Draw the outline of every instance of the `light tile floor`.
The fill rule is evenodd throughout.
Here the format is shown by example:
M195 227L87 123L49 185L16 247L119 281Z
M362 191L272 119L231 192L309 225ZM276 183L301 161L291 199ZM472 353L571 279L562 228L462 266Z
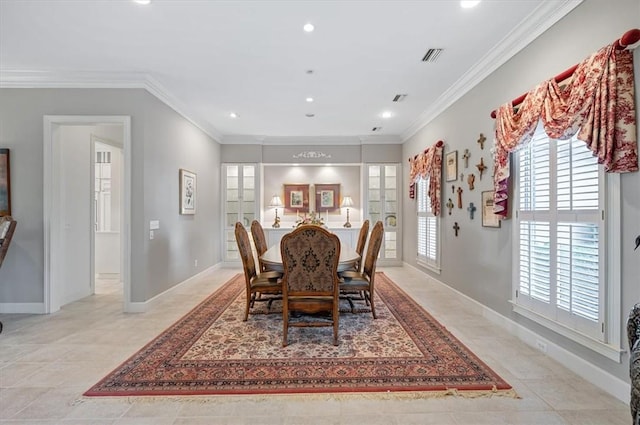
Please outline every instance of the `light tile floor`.
M506 397L476 398L449 397L425 399L394 398L377 395L324 395L246 396L139 398L83 398L82 393L239 271L235 269L219 269L176 289L146 313L126 314L122 312L121 288L105 282L96 286L96 295L63 307L61 311L51 315L0 315L5 327L0 337L0 423L32 424L135 425L296 424L365 424L369 425L454 424L520 424L627 425L631 423L628 406L607 394L509 334L497 331L470 302L431 282L422 274L408 267L384 268L388 276L401 286L484 361L510 383L522 398L516 399Z

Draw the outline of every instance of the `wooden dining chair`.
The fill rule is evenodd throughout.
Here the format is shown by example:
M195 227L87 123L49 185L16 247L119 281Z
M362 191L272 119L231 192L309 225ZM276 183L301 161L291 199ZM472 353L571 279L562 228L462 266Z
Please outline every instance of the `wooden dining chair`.
M288 345L288 326L300 326L333 326L333 344L338 346L339 310L339 280L337 272L340 254L340 241L338 237L322 227L313 225L299 227L292 232L284 236L281 241L281 250L284 272L283 279L283 347ZM317 315L313 317L301 317L295 320L291 320L291 311ZM318 316L319 313L330 313L330 319Z
M261 256L267 251L268 247L264 230L262 226L259 221L253 220L251 224L251 233L254 243L256 251L258 258L259 267L261 272L269 271L273 271L269 266L262 261Z
M360 258L359 260L354 263L353 269L347 270L340 272L340 276L344 278L348 278L357 277L361 271L361 269L363 262L362 260L369 230L370 222L367 218L363 223L359 233L357 242L356 247L356 251Z
M343 279L340 284L340 290L348 299L352 308L352 313L354 310L354 304L349 294L361 293L367 305L370 305L373 318L377 318L375 311L374 298L374 289L376 266L379 253L384 235L384 227L382 221L377 221L373 227L370 237L366 255L364 259L363 268L361 272L353 275L349 278Z
M278 272L266 272L258 273L256 267L248 234L246 229L240 221L235 224L235 235L240 256L242 260L246 287L246 304L244 317L244 321L248 321L248 315L250 310L254 305L256 301L264 301L269 302L269 308L273 300L282 298L282 283L280 279L281 274ZM262 295L269 296L263 298Z

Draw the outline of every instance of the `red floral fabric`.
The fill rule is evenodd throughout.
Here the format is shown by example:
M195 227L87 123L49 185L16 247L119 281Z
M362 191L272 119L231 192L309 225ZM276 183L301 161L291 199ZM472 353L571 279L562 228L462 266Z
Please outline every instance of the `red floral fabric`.
M629 172L638 171L638 149L636 135L633 56L629 50L618 51L613 44L601 49L579 64L569 82L563 87L553 79L543 82L528 93L516 112L511 103L504 104L497 111L495 124L494 159L494 212L506 217L508 209L509 153L530 142L539 120L550 138L569 139L577 133L577 138L584 141L608 172Z
M442 141L438 141L432 146L426 149L423 153L419 154L414 157L409 159L410 167L409 184L414 185L419 178L429 178L429 188L428 192L430 199L432 211L435 216L439 216L441 211L441 185L443 148L444 144Z

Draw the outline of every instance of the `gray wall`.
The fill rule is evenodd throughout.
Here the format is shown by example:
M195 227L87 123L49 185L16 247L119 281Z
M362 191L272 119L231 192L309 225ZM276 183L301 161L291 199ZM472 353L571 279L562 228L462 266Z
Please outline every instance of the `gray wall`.
M491 165L489 150L492 144L493 122L489 114L493 109L529 90L538 83L563 71L605 45L611 43L629 29L637 27L640 14L640 2L633 0L610 2L587 0L417 133L403 144L403 158L409 158L442 138L445 143L445 152L458 150L460 171L478 174L475 165L482 156L486 165ZM474 191L469 191L465 180L463 198L464 210L455 209L450 217L445 208L442 217L442 273L434 277L503 315L521 324L623 380L628 380L628 358L626 354L621 364L609 360L529 321L512 313L510 304L511 292L512 238L511 220L504 221L499 229L481 227L480 214L472 222L466 210L470 200L479 205L480 191L491 190L490 168L480 180L476 178ZM622 255L622 323L626 325L626 317L633 304L640 300L640 254L633 252L633 240L640 232L640 173L630 173L621 176L623 244ZM415 201L405 198L404 217L404 261L416 266L416 231ZM460 156L466 147L471 151L469 169L465 170ZM443 205L452 196L451 183L445 183L443 178ZM640 49L635 49L636 86L640 87L638 83ZM480 133L484 133L488 140L483 151L476 142ZM451 228L456 220L461 227L459 237L455 237ZM405 191L408 184L408 163L404 160L404 181ZM621 332L626 347L626 338L622 328Z
M220 147L217 143L169 107L143 89L0 89L0 145L11 149L12 214L19 222L11 247L0 271L0 303L43 303L43 115L129 115L132 123L132 223L131 301L143 302L212 265L221 261L219 238L220 209ZM197 174L197 215L180 217L178 206L178 168L185 168ZM154 240L149 241L149 221L153 219L161 220ZM199 260L198 267L193 266L195 258Z

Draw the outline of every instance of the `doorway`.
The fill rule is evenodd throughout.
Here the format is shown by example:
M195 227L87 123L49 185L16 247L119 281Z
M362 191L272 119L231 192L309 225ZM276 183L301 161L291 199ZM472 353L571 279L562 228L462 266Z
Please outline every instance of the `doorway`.
M131 153L130 116L44 116L44 242L45 248L44 299L45 313L55 312L63 305L94 293L96 270L95 256L96 222L96 143L121 150L121 166L117 176L121 182L117 202L119 209L116 216L110 207L108 220L103 216L102 224L112 229L112 224L117 222L119 235L115 274L122 283L123 311L130 311L130 233ZM112 182L106 183L106 178L102 187L107 188ZM112 159L118 150L110 150ZM110 191L108 198L114 203L113 195ZM111 174L112 180L117 175Z
M92 128L98 134L91 133L92 159L93 202L91 208L91 215L93 219L93 271L91 275L94 279L92 285L92 294L122 294L121 266L122 260L121 239L122 169L122 145L121 140L108 139L103 136L106 132L102 125ZM122 134L122 126L117 125L116 133Z

